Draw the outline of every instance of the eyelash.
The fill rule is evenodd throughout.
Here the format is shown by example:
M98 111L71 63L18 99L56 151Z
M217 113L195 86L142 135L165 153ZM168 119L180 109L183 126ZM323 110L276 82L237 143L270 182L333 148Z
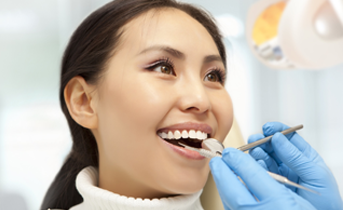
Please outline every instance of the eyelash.
M212 73L216 74L220 83L224 85L224 84L226 80L226 76L225 72L221 69L217 67L211 70L209 70L209 71L206 75L206 76L211 73Z
M172 61L168 58L162 58L154 62L146 67L145 67L146 69L151 71L155 69L157 67L162 66L164 65L170 67L174 72L174 65Z
M151 71L155 69L157 67L165 65L166 66L170 67L174 73L175 76L174 67L174 65L172 61L168 58L167 57L163 57L163 58L157 60L151 64L144 68ZM206 75L206 76L211 73L213 73L218 77L219 83L224 84L226 80L226 74L220 68L216 67L213 69L208 71L208 72Z

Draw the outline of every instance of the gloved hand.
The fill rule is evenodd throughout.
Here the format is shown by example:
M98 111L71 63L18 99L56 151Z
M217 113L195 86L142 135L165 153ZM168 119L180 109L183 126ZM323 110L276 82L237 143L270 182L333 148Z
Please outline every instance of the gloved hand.
M210 160L210 167L225 209L316 209L343 209L342 199L340 197L337 185L333 176L319 155L296 133L292 133L285 136L277 132L287 129L288 127L280 123L268 123L263 127L264 135L254 135L249 138L249 143L276 133L271 142L252 150L250 154L262 165L257 164L250 156L235 149L230 148L224 149L222 158L217 157ZM297 183L321 193L321 195L317 195L303 190L290 187L288 188L272 179L266 172L261 165L268 169L274 173L278 173ZM237 178L233 171L245 182L250 191L250 193L246 188ZM252 194L257 198L260 202L256 201Z
M308 201L317 209L343 209L342 199L340 196L339 190L333 175L322 159L318 154L300 135L295 132L285 135L277 133L290 127L278 122L265 123L263 130L264 135L258 134L250 136L248 142L251 143L266 136L274 135L270 142L254 149L250 151L250 155L254 158L265 168L274 173L276 173L286 177L290 180L304 186L319 192L322 195L318 195L301 189L297 189L293 187L289 187L289 189Z
M250 155L233 148L225 148L222 154L222 158L218 157L211 158L210 167L219 193L225 209L228 210L272 210L276 209L281 210L315 210L315 207L306 200L289 189L276 181L267 174L266 170L255 161ZM246 188L234 173L236 173L244 182L248 188ZM257 202L254 196L259 200Z

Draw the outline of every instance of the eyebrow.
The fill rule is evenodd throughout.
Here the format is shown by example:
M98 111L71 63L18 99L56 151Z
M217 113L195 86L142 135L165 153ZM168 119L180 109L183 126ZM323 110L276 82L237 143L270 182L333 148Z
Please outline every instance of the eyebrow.
M159 51L163 51L168 53L169 54L170 54L175 57L183 60L185 59L185 54L177 50L167 46L162 46L159 45L155 46L149 47L140 52L139 54L142 54L149 51L155 51L153 50Z
M209 63L213 61L218 61L223 63L223 61L221 57L222 56L216 55L209 55L205 57L203 62L205 63Z
M153 51L155 50L159 51L163 51L171 55L176 58L184 60L186 56L185 55L185 54L173 48L166 46L161 45L157 45L155 46L149 47L140 52L139 54L142 54L149 51ZM218 61L223 63L223 61L220 55L207 55L209 56L205 56L203 60L203 63L209 63L214 61Z

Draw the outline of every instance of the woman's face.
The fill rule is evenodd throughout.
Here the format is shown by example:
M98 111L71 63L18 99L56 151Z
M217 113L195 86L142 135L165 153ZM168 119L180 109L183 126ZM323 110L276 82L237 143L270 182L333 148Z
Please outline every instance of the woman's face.
M120 42L116 49L96 90L96 100L95 104L98 121L98 127L92 130L97 140L99 152L99 187L127 196L146 198L154 198L172 195L193 193L202 189L207 179L209 171L208 160L193 152L174 145L177 138L191 136L194 142L198 142L207 136L223 141L232 124L233 117L231 100L223 85L225 74L224 66L215 43L210 35L202 25L184 12L174 9L164 9L159 11L153 10L139 16L124 26ZM164 133L175 141L168 142L160 137Z

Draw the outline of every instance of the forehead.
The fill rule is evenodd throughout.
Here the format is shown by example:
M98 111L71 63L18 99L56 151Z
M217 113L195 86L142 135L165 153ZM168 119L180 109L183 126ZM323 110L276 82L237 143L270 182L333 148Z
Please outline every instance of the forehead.
M211 36L208 32L205 27L201 25L198 21L193 18L186 13L180 10L172 8L163 8L159 9L153 9L145 13L140 15L129 22L123 27L120 44L117 49L123 49L140 52L146 48L155 45L167 45L186 53L188 52L192 53L197 52L206 52L206 54L219 54L218 50Z

